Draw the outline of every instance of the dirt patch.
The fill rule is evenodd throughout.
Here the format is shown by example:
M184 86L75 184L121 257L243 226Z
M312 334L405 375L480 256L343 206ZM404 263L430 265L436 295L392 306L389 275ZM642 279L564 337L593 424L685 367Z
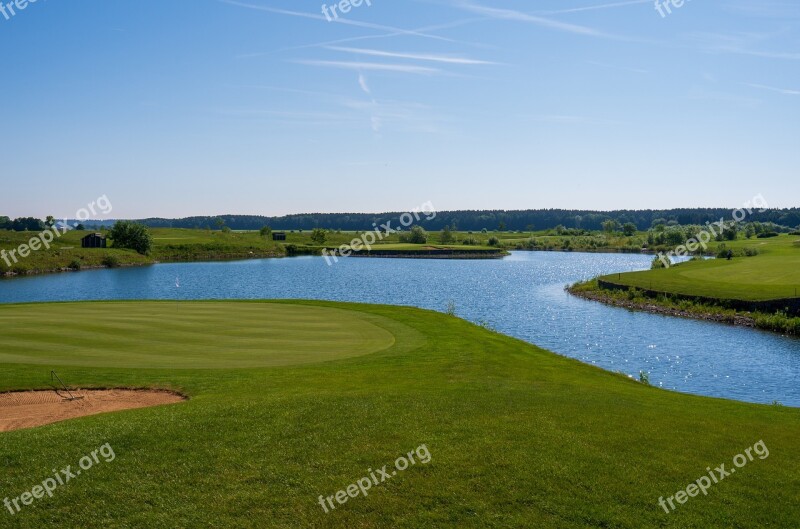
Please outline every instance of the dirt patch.
M71 394L78 398L71 400L65 399L66 394L53 391L35 391L4 393L0 394L0 432L4 432L40 426L71 419L110 412L171 404L187 400L182 396L173 392L158 390L141 390L114 389L110 390L73 390Z

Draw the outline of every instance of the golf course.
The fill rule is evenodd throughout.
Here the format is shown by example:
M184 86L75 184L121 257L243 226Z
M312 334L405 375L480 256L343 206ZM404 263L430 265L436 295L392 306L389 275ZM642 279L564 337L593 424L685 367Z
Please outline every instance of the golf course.
M0 392L50 389L50 369L55 369L70 389L150 389L175 391L188 399L179 403L84 417L0 434L0 458L4 461L0 496L15 499L63 468L107 443L116 455L15 513L0 512L1 527L491 527L626 528L795 527L799 519L800 412L794 408L750 404L672 393L549 352L445 314L405 307L299 301L118 302L7 304L0 307ZM384 482L326 512L317 500L333 494L423 444L430 451L430 463L413 465ZM666 512L658 503L722 464L735 471L702 493ZM733 468L732 459L762 440L770 455Z

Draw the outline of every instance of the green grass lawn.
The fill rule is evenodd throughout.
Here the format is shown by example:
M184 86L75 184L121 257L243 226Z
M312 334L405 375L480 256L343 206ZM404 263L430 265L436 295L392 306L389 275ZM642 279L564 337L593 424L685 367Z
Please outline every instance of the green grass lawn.
M34 429L0 434L0 500L22 493L106 443L112 445L117 459L97 466L14 516L0 509L0 527L28 528L50 527L381 527L703 528L796 528L800 515L800 410L668 393L563 357L446 315L412 308L294 301L286 302L154 302L9 305L0 312L0 336L14 335L2 348L0 390L47 388L51 366L71 385L83 387L160 387L184 391L192 400L175 405L87 417ZM416 465L325 515L317 497L330 495L424 443L433 457L428 465ZM707 473L706 468L725 464L761 439L771 451L668 515L657 504ZM232 369L240 352L242 364L259 367Z
M776 238L743 240L725 243L727 247L735 250L747 247L758 249L759 255L752 257L738 257L730 261L723 259L690 262L666 269L611 275L601 278L616 283L634 287L668 293L724 299L735 299L751 301L790 298L800 296L800 236L782 235Z
M357 312L331 308L245 303L161 303L155 311L152 304L116 302L85 305L69 303L46 305L0 305L0 364L26 363L96 367L143 368L244 368L289 365L326 361L372 353L393 346L394 335L372 322L376 317ZM59 321L58 326L42 325L42 321Z

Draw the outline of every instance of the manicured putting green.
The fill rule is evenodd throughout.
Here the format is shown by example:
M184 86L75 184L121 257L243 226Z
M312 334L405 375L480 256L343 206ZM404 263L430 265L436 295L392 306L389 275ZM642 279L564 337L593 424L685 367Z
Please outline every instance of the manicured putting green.
M0 305L0 363L137 368L239 368L281 366L321 362L364 355L387 349L395 343L395 336L382 325L382 317L351 310L315 306L253 302L100 302L86 303Z

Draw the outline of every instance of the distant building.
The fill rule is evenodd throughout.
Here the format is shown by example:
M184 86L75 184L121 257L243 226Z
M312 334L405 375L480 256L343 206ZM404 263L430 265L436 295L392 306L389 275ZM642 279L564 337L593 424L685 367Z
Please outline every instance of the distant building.
M273 241L286 241L286 233L284 232L273 232L272 237Z
M99 233L92 233L82 238L81 242L82 244L82 248L107 248L107 241L106 237Z

